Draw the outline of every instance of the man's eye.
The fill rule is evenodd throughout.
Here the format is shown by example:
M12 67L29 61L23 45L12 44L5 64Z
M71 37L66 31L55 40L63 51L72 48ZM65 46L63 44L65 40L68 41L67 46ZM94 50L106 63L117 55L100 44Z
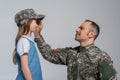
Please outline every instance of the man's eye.
M80 27L81 30L84 28Z

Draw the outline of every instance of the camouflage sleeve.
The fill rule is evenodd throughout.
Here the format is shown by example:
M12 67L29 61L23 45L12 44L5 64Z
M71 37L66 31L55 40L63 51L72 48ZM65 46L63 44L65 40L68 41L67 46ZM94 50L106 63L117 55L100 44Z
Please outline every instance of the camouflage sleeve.
M39 50L44 58L49 61L56 64L61 64L66 65L67 62L66 62L68 50L70 49L66 48L62 48L56 49L51 49L50 45L49 45L44 41L43 37L39 38L35 38L35 42L36 42Z
M98 68L99 76L100 80L117 80L116 75L116 71L113 66L113 61L112 61L110 56L105 52L103 52L101 58L100 63L99 61Z

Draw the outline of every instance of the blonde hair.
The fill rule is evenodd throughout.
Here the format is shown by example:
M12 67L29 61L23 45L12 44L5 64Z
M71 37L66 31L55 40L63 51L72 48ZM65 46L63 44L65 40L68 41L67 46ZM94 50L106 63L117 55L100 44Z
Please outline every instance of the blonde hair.
M17 27L19 27L18 32L15 39L15 48L13 52L13 58L12 61L13 59L13 64L17 64L16 53L16 46L19 39L22 35L24 35L28 34L28 33L30 29L30 25L32 21L32 20L33 19L29 20L25 23L20 26Z

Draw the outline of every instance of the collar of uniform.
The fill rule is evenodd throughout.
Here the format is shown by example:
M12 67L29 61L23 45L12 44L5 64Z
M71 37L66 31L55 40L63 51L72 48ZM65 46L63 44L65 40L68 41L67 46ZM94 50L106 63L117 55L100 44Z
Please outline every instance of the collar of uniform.
M80 46L80 52L83 52L88 50L95 45L94 44L93 42L92 44L85 46L84 47Z

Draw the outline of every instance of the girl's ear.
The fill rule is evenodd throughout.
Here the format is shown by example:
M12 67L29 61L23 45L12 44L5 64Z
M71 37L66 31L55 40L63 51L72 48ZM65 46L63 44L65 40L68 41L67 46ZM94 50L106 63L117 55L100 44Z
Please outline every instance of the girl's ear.
M23 23L27 24L28 23L28 19L23 21L25 22Z

